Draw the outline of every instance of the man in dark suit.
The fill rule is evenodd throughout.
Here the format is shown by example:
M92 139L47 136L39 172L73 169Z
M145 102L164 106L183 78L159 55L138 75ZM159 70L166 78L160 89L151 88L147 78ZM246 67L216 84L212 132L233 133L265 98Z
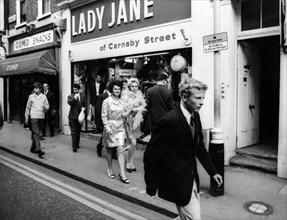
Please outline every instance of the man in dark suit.
M169 77L165 70L162 69L158 71L158 73L157 84L147 90L146 94L147 112L148 110L147 120L145 123L145 128L146 132L152 132L157 126L161 118L168 112L173 108L173 100L172 91L167 88L168 79Z
M181 100L180 107L174 109L168 113L160 120L159 125L154 131L149 144L144 155L144 167L145 173L146 191L148 195L153 196L158 192L159 197L168 201L175 203L181 219L200 219L199 188L199 177L197 169L196 156L210 176L212 176L219 186L223 183L222 177L218 173L204 145L200 117L198 112L202 106L207 86L198 80L187 78L180 84L179 89Z
M77 152L77 149L79 149L81 125L78 120L78 117L82 109L85 109L86 105L86 103L85 96L81 93L80 92L80 85L78 84L74 84L73 87L73 94L69 95L68 97L68 101L67 101L70 106L70 109L68 117L69 119L69 124L71 132L73 152Z
M45 113L45 118L42 131L42 136L46 136L46 124L48 123L49 128L50 132L50 137L53 137L54 135L55 117L57 110L55 96L53 92L49 90L49 86L48 83L44 83L43 85L44 91L44 96L45 94L47 98L50 106L49 110Z
M95 112L95 121L97 129L96 128L96 133L101 133L102 131L101 111L101 109L98 109L98 101L99 102L103 102L103 100L99 100L101 95L103 94L106 87L106 85L103 81L102 83L102 79L101 75L97 75L96 77L95 84L95 103L96 107ZM100 103L99 103L100 106L102 104Z

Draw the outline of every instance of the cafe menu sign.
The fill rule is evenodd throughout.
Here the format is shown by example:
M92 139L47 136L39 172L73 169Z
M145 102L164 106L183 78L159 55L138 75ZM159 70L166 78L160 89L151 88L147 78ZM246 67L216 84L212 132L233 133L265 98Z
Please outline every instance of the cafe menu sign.
M30 48L42 45L49 43L52 43L54 40L54 32L53 30L49 30L49 31L42 32L38 34L33 35L13 41L13 47L14 51L18 51L24 49Z
M168 0L118 0L110 1L100 0L71 10L71 39L72 43L98 38L144 28L176 21L191 18L191 0L178 0L174 1Z

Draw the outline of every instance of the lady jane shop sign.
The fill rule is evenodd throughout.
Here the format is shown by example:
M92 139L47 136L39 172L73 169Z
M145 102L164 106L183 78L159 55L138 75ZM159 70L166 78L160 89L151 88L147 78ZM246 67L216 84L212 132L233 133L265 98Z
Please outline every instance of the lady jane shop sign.
M71 13L71 37L72 43L110 35L122 33L128 31L134 30L175 21L186 19L191 17L191 0L179 0L175 1L163 0L125 0L109 1L99 0L78 8L73 9Z
M184 19L184 20L173 22L166 24L144 29L140 31L132 31L111 36L107 37L98 38L97 40L92 40L75 43L71 45L71 51L74 61L86 60L104 58L114 56L121 56L151 52L166 50L171 50L175 49L191 47L191 44L186 44L186 37L191 37L192 30L191 19ZM185 35L183 37L182 31L184 30Z

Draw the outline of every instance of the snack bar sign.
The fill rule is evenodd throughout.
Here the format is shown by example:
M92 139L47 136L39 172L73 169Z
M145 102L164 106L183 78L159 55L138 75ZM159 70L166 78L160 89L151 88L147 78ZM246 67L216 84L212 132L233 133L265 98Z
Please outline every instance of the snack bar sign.
M14 51L19 51L17 50L25 49L42 45L49 43L52 43L54 39L53 30L48 30L50 31L41 32L41 33L26 37L27 38L23 38L14 41Z
M203 43L204 53L212 52L217 51L224 50L228 49L228 44L227 33L225 32L221 33L220 33L212 35L204 36L203 39Z

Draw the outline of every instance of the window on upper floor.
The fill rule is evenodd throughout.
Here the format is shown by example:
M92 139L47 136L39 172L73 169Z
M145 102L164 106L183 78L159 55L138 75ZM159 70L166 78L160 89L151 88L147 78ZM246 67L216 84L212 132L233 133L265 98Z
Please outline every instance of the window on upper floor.
M50 0L42 0L42 13L45 14L49 12L50 12Z
M279 26L279 0L242 0L241 5L241 30L244 31L248 30L266 28L268 27Z
M38 19L41 19L47 16L51 15L50 4L50 0L38 0Z
M26 1L24 0L20 0L20 23L26 22Z
M27 20L26 11L26 0L16 0L16 27L14 28L19 28L25 25Z

